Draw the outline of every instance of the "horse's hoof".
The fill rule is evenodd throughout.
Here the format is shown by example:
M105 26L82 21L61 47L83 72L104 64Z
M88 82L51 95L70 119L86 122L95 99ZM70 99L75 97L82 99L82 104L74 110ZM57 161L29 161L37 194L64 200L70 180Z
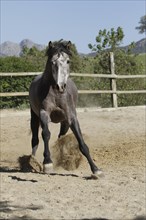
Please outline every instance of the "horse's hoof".
M53 172L53 163L48 163L50 164L43 164L43 172L47 174L48 174Z
M94 179L97 179L103 177L104 177L104 175L103 171L99 169L100 170L98 170L92 174L91 173L91 177Z

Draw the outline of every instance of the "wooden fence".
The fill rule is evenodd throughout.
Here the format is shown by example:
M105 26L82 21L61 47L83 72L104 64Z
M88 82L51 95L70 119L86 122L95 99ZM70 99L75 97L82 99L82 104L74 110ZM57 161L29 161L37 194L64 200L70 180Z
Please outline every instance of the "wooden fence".
M112 98L112 104L114 108L118 107L117 100L117 95L120 94L145 94L146 92L146 90L136 90L122 91L118 91L116 85L116 81L119 79L130 79L141 78L146 79L146 75L117 75L113 72L110 73L112 74L96 74L78 73L71 73L71 76L80 77L85 77L104 78L108 78L111 82L111 89L109 90L79 90L78 93L81 94L111 94ZM16 76L35 76L41 74L41 72L35 72L37 73L32 72L28 72L26 73L20 72L22 73L0 73L0 76L11 76L9 77ZM28 96L28 92L7 92L3 93L0 93L0 97L17 96Z
M146 80L146 75L116 75L115 73L115 69L114 56L113 52L110 52L110 70L111 74L96 74L78 73L73 73L69 74L72 76L81 77L85 77L104 78L109 78L110 80L111 90L79 90L78 93L81 94L111 94L112 100L112 106L116 108L118 107L117 96L117 94L142 94L146 93L146 90L138 90L122 91L118 91L117 88L116 83L117 79L126 79L145 78ZM21 73L23 72L19 73L0 73L0 76L11 76L9 77L16 76L33 76L41 74L41 72L34 73L34 72ZM0 93L0 97L17 96L28 96L28 92L13 92L9 93Z

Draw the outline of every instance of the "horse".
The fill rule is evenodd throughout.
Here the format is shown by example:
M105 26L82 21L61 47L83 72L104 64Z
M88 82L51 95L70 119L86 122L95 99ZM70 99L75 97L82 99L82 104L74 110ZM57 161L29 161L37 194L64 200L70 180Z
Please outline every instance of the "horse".
M53 163L50 156L49 145L49 141L51 134L48 126L50 122L56 123L60 123L60 130L58 138L66 134L70 127L78 142L81 153L86 157L89 164L91 170L93 174L100 174L102 171L96 166L91 157L89 151L88 147L84 141L81 131L79 123L77 118L76 107L77 100L78 94L77 88L74 82L69 78L70 72L70 67L71 47L71 41L61 41L56 42L49 42L47 52L47 56L48 56L44 72L36 77L32 82L29 89L29 100L30 104L31 120L30 120L32 136L31 140L32 150L32 155L35 157L39 142L38 134L39 126L41 126L42 130L42 137L44 144L44 150L43 157L44 155L43 165L43 169L44 173L49 173L49 170L53 168Z

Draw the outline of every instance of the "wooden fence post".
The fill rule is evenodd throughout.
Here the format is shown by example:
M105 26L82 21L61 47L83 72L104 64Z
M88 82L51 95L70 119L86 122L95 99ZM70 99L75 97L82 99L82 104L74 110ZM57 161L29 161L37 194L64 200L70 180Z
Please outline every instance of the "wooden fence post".
M112 77L111 80L111 89L113 92L111 96L112 100L112 106L116 108L118 107L117 99L117 95L116 82L115 66L114 59L114 53L112 52L110 52L110 69Z

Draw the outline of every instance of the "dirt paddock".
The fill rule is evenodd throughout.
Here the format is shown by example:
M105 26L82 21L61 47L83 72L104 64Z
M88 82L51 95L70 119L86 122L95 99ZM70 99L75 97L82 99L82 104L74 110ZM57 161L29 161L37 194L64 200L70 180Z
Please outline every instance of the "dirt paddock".
M145 179L146 181L145 170L146 151L145 126L146 121L145 114L145 107L131 107L114 110L78 110L78 118L85 141L90 148L90 152L95 162L104 172L104 176L95 180L91 178L91 172L88 164L85 158L80 156L76 167L72 164L74 160L74 153L70 153L65 149L61 158L60 154L62 151L55 147L57 138L59 131L59 124L50 124L51 137L50 144L51 153L54 164L54 172L49 175L48 174L28 172L22 172L18 165L18 158L24 155L31 155L31 149L30 145L31 137L29 125L30 121L29 110L23 111L5 110L1 111L0 121L1 131L1 166L0 170L1 180L0 191L1 195L0 208L0 219L37 219L58 220L63 219L67 220L74 219L105 219L122 220L145 219L146 215L146 202ZM40 142L36 157L41 164L43 160L43 144L40 133ZM67 145L73 147L77 143L73 140L67 139ZM66 138L73 138L71 135ZM63 155L68 155L64 158L63 159ZM66 160L66 163L62 162Z

